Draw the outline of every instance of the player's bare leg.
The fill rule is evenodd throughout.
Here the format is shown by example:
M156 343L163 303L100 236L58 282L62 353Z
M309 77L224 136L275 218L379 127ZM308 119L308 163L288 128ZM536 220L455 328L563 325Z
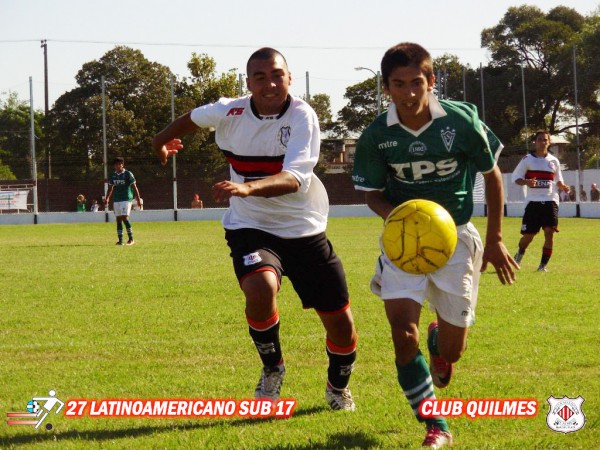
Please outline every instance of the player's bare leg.
M520 264L526 250L532 241L535 235L530 233L526 233L528 234L523 234L519 242L518 246L518 250L513 259L519 264Z

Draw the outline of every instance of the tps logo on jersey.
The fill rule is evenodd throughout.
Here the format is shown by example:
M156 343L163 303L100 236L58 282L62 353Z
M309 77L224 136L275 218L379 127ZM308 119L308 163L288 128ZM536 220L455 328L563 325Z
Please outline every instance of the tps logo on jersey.
M445 147L449 153L450 152L452 147L453 142L456 135L455 129L450 130L450 127L446 127L446 129L441 131L441 136L445 146Z
M244 110L244 108L236 107L235 108L231 108L226 115L227 116L239 116L243 114Z
M427 152L427 148L425 144L419 141L415 141L410 144L410 145L408 149L409 153L413 155L421 156L425 154Z
M584 401L583 397L579 396L573 399L565 396L561 399L550 396L547 401L550 407L546 420L548 427L552 430L557 432L568 433L580 430L585 424L586 418L582 410L581 406Z
M291 134L291 127L288 125L281 127L278 134L278 139L281 145L286 148L290 138Z

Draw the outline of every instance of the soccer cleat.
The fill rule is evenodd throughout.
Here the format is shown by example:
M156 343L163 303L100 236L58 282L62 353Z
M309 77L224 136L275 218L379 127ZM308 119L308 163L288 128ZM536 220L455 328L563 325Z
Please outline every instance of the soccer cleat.
M333 410L355 411L355 404L351 393L349 389L345 388L340 390L334 388L328 383L326 388L325 395L326 400Z
M517 264L520 264L524 255L523 253L517 252L513 258Z
M132 239L130 239L128 240L126 245L131 246L129 245L134 245L135 243L136 242Z
M123 241L119 240L120 241L116 242L116 245L122 245L120 246L124 245Z
M273 368L264 366L258 383L255 392L255 398L264 399L270 399L274 402L278 400L285 373L285 367L283 363Z
M453 370L453 364L447 362L442 356L433 354L429 348L430 363L429 367L433 383L437 388L445 388L450 382ZM437 322L433 321L428 328L428 342L430 339L429 337L434 329L438 327Z
M546 265L542 264L540 264L536 271L539 272L547 272Z
M437 449L441 448L445 446L452 446L452 436L449 432L445 432L433 424L432 426L427 427L427 433L425 439L422 444L422 447Z

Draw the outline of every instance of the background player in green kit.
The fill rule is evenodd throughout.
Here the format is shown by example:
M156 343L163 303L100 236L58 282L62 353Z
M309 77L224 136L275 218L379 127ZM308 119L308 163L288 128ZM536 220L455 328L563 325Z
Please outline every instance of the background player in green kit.
M432 386L443 387L448 385L452 372L452 364L459 359L466 347L467 327L473 323L479 280L479 272L485 270L488 262L493 265L502 284L514 282L514 268L518 267L502 243L501 222L503 211L503 191L501 174L496 164L496 158L503 147L493 134L478 118L476 107L466 103L436 99L432 93L434 82L432 58L425 49L414 43L401 43L389 49L382 59L381 68L385 90L392 100L388 111L380 115L363 133L357 145L353 177L356 189L366 191L366 202L373 211L385 219L394 207L408 200L420 198L437 202L449 211L457 226L459 241L454 255L444 267L428 275L414 275L406 273L395 267L384 254L379 257L371 284L371 290L382 298L391 328L399 383L418 420L426 423L427 433L423 446L434 448L452 444L452 437L444 418L423 418L419 412L419 405L425 399L435 398ZM477 171L482 172L485 180L488 215L485 248L475 227L469 222L473 209L473 186ZM430 324L428 334L429 368L420 350L418 326L421 309L426 297L436 312L438 321Z
M128 218L131 211L131 204L135 193L135 198L139 207L141 208L141 200L134 175L129 171L124 169L124 158L118 157L113 160L115 172L110 175L108 181L109 187L106 199L106 206L108 207L111 196L114 191L113 207L116 218L118 240L117 245L123 245L123 225L124 223L128 236L127 245L133 245L134 243L132 228Z

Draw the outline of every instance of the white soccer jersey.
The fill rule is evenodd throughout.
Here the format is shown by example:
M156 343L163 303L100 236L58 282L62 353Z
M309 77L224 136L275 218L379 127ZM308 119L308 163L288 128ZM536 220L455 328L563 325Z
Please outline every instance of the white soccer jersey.
M252 110L250 96L234 99L222 98L218 102L195 108L191 114L192 121L200 127L214 127L216 131L216 142L230 164L231 182L242 183L249 180L262 178L286 171L294 175L301 185L297 192L276 197L268 198L249 196L245 198L235 197L230 198L230 207L221 221L226 229L256 228L283 238L294 238L314 235L325 231L329 206L327 194L323 185L312 171L318 161L320 148L320 133L317 116L313 109L303 100L290 96L290 104L282 114L261 119Z
M536 184L533 188L526 187L525 202L536 201L555 201L558 205L559 201L558 189L556 185L557 181L564 182L560 166L559 160L554 156L549 153L544 157L537 157L533 154L529 153L521 160L513 172L512 177L512 183L521 178L525 180L536 178Z

